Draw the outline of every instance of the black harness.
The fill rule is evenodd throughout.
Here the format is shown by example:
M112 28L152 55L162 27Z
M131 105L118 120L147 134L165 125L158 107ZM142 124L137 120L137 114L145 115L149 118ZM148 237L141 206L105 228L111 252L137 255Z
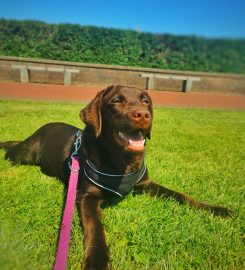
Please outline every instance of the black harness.
M88 181L100 188L113 193L121 197L122 197L129 193L137 183L141 180L144 175L146 171L146 166L144 160L139 170L128 174L122 175L117 175L105 173L100 171L96 169L92 162L86 159L84 167L84 173ZM82 135L81 131L76 133L76 138L79 138L82 144Z
M84 173L88 180L97 186L101 188L111 192L121 197L125 196L126 194L130 192L133 188L142 178L145 173L146 169L146 166L144 161L138 171L123 175L116 175L104 173L99 171L95 169L93 165L90 161L86 160L84 168Z

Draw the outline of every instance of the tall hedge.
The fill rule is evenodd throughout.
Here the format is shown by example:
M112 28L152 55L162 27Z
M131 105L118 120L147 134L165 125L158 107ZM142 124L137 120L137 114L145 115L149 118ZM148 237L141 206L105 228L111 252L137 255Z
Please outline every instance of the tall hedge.
M193 36L177 36L166 34L160 34L142 33L135 31L103 28L99 27L85 26L66 24L48 24L36 21L21 21L0 19L0 55L30 57L69 61L89 63L94 63L157 68L168 69L219 72L245 73L245 40L214 39L210 39Z

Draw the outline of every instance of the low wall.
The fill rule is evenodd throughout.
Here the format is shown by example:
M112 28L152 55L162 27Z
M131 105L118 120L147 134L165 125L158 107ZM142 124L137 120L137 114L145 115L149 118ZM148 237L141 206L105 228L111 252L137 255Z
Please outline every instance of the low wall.
M122 84L129 85L145 89L147 85L147 78L141 77L142 73L162 75L183 76L190 76L199 77L200 81L193 82L192 91L201 92L215 92L232 93L245 94L245 76L243 75L216 73L195 72L187 71L179 71L145 68L141 68L93 64L86 64L70 62L37 59L9 57L0 56L0 81L9 81L20 82L20 71L11 67L13 65L26 65L48 67L75 68L80 72L71 74L71 82L75 85L94 85L104 87L113 84ZM29 71L30 82L35 83L45 83L64 84L64 73L34 70ZM183 87L183 83L181 80L177 80L154 78L154 89L158 90L177 91L182 91Z

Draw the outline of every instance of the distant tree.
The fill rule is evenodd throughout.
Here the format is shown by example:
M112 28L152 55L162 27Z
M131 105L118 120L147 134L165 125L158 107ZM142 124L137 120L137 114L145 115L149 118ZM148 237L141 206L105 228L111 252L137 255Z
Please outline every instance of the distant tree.
M209 39L193 36L177 36L166 34L162 34L140 33L136 31L128 30L111 29L98 27L63 24L54 25L36 21L21 21L0 19L0 54L4 55L29 57L80 62L132 66L168 69L219 72L245 73L245 40L213 39Z

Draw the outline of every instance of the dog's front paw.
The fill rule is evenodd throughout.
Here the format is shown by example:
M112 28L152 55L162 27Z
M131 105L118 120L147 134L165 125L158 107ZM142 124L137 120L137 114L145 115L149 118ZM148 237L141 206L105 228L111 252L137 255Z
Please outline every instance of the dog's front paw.
M86 253L83 261L82 268L84 270L112 270L111 265L109 253L110 252L99 249L93 249L95 250L91 250L87 255Z
M220 216L224 218L226 218L233 217L235 214L236 213L232 210L228 208L220 206L214 206L211 208L211 212L215 215Z

